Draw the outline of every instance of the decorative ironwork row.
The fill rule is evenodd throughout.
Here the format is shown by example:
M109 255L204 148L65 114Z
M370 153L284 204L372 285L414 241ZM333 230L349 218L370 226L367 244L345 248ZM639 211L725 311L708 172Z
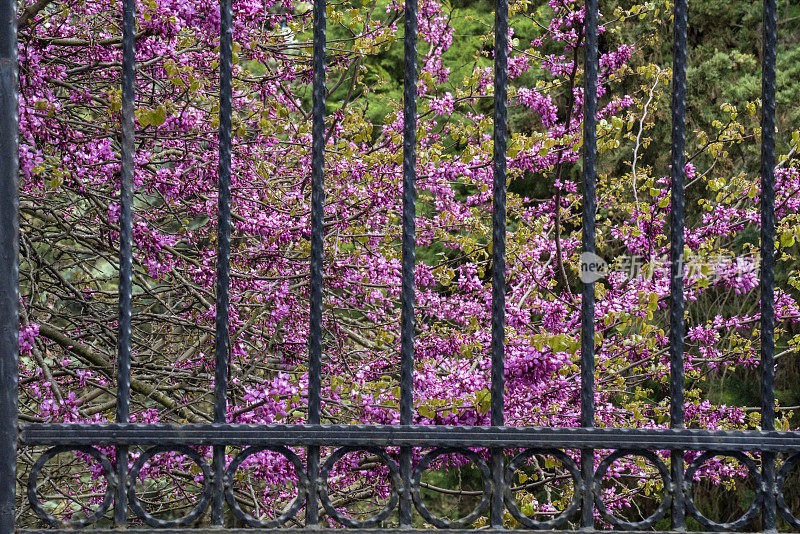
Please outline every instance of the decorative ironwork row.
M592 518L596 512L612 527L623 530L645 530L651 528L680 503L682 521L687 513L706 528L719 531L741 530L759 514L767 515L773 499L777 510L791 526L800 529L800 521L786 505L783 492L788 473L800 462L800 453L794 454L779 466L762 462L762 469L747 455L737 450L708 450L697 456L677 480L659 456L650 450L636 448L616 450L604 457L587 479L574 459L562 450L546 448L527 448L505 463L503 448L494 447L481 454L473 448L457 447L438 447L422 457L412 471L410 487L404 483L398 465L385 448L371 445L354 445L335 448L320 467L316 497L330 519L342 526L358 529L378 526L390 517L404 497L408 496L425 522L438 528L467 528L499 502L500 518L506 509L521 526L534 529L558 529L571 520L580 508L586 516L587 498ZM305 509L307 526L311 486L306 466L298 455L283 445L254 445L243 449L223 470L222 479L195 449L185 445L169 444L149 447L135 460L127 479L134 482L141 471L155 455L173 451L193 461L202 474L203 488L195 506L183 517L166 521L153 517L140 503L135 484L121 484L108 459L99 449L89 445L59 445L51 448L39 457L31 470L27 483L27 495L32 507L45 523L55 528L80 528L96 522L110 510L121 485L126 487L128 501L120 506L116 500L115 515L128 504L137 518L153 528L175 528L193 523L212 506L214 492L222 488L225 501L237 519L250 527L275 528L285 524ZM45 463L63 452L77 452L93 458L101 466L106 488L102 503L89 515L73 521L63 521L48 513L37 495L37 482ZM277 518L266 520L256 518L241 508L234 494L233 482L243 462L249 457L265 450L282 455L294 469L299 493ZM752 503L745 513L734 521L719 524L705 516L693 503L693 477L706 461L716 456L725 456L735 459L746 468L755 488ZM339 511L330 499L330 476L336 463L351 452L367 452L386 468L390 485L390 496L381 510L366 519L353 519ZM482 484L480 499L471 512L461 519L451 520L437 516L427 508L421 494L421 477L436 459L446 454L457 454L467 459L480 473ZM650 516L636 522L630 522L613 515L603 497L602 481L611 466L622 457L640 457L656 468L661 481L660 504ZM557 516L547 520L535 520L525 515L518 506L513 491L517 484L514 474L534 455L549 456L559 461L572 481L573 492L569 505ZM773 495L762 471L774 472L778 466ZM501 478L497 480L490 466L500 456ZM594 520L588 528L594 529Z

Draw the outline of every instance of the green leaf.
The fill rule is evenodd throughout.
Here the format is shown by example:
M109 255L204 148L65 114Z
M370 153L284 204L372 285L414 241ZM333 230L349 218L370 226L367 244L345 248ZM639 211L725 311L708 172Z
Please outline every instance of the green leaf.
M426 418L428 419L432 419L435 417L435 413L430 407L422 405L423 406L418 406L417 411L421 416Z
M525 504L522 508L522 513L526 516L532 516L537 513L536 512L536 508L531 504Z
M165 123L166 119L166 107L163 105L159 105L156 109L152 110L149 114L149 123L155 126L159 126Z

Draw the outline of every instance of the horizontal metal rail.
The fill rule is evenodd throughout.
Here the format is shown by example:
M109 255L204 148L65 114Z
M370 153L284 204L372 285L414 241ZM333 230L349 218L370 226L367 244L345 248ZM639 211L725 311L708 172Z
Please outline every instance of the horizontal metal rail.
M548 448L571 449L616 449L748 451L800 452L800 432L744 430L724 431L689 429L591 428L499 427L356 425L275 425L207 424L174 425L164 424L105 424L30 424L22 427L21 438L25 445L142 445L165 444L200 445L367 446Z

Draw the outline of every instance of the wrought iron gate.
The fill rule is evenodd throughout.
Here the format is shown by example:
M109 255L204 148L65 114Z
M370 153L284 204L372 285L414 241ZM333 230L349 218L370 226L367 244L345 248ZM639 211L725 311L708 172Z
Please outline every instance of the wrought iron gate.
M211 509L211 525L222 528L226 502L235 516L254 528L245 531L276 529L304 507L307 528L318 526L320 505L334 521L355 529L372 527L397 512L401 529L409 531L413 508L429 523L440 528L465 528L488 510L492 528L502 529L505 509L523 526L536 529L558 529L579 512L582 531L595 531L595 511L619 530L649 529L669 513L673 530L684 530L687 512L705 527L716 530L739 530L760 515L764 531L775 531L778 512L794 528L800 530L800 521L787 507L782 494L787 474L800 462L800 433L774 431L774 258L775 74L777 18L776 0L764 0L761 174L761 431L709 431L684 428L683 316L684 166L687 0L675 1L672 109L671 329L671 429L594 428L594 283L582 284L581 428L504 427L504 343L507 50L508 0L496 0L495 49L491 427L412 426L414 340L415 184L417 0L405 0L405 37L401 361L401 424L397 426L333 426L320 424L321 359L323 268L324 128L326 9L324 0L314 2L311 304L309 350L309 417L305 425L246 425L225 423L227 377L232 85L232 0L222 0L217 298L214 424L153 425L129 423L131 316L135 1L124 0L123 26L122 189L119 331L116 424L27 424L18 432L17 404L18 370L18 142L16 0L1 0L0 5L0 335L0 534L14 532L17 447L53 446L35 463L27 492L34 510L53 528L42 532L63 532L96 521L112 507L116 526L124 527L129 508L148 525L176 532ZM47 514L36 496L36 476L47 460L64 451L81 451L101 462L108 489L98 511L77 524L66 524ZM144 511L131 484L148 459L166 450L188 455L202 469L205 487L195 508L181 520L161 521ZM275 521L260 521L245 513L235 501L230 482L244 458L265 449L287 456L295 468L301 490L293 504ZM335 461L354 449L372 452L389 468L392 496L380 514L363 521L350 520L335 510L328 496L327 478ZM481 469L484 488L479 505L468 517L452 523L431 514L420 498L420 477L436 456L454 451L466 456ZM734 457L746 466L757 485L752 506L742 518L727 524L714 523L699 512L692 501L692 475L708 459L716 455ZM615 459L628 455L642 457L657 466L664 488L658 510L642 522L630 523L611 515L601 498L600 481ZM532 454L548 454L560 460L573 480L575 490L571 505L559 516L541 523L523 515L510 492L514 470ZM594 253L598 36L598 0L586 0L583 250ZM151 445L128 472L128 447ZM118 459L115 469L97 447L114 445ZM435 448L413 468L412 447ZM210 467L192 445L214 446ZM226 445L245 449L225 466ZM614 450L595 469L594 449ZM704 451L688 467L683 464L685 450ZM306 465L287 446L306 447ZM506 464L505 450L524 448L524 452ZM321 465L319 450L331 446L336 451ZM400 447L399 466L386 452L386 447ZM580 463L573 461L562 449L581 449ZM669 469L655 451L671 450ZM761 467L743 453L761 453ZM777 466L776 453L787 453L789 459ZM488 450L488 463L473 449Z

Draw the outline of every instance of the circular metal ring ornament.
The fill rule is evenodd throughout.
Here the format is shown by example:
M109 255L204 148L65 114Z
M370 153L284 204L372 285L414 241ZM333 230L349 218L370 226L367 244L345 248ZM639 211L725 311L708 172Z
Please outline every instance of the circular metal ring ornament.
M28 499L32 507L42 520L54 528L82 528L95 522L102 517L111 507L117 483L117 478L109 460L105 455L94 447L86 446L61 445L50 449L40 456L33 466L28 479L27 490ZM81 519L69 521L63 521L45 511L36 493L38 487L37 482L38 476L46 463L60 453L75 451L91 456L101 465L106 483L106 489L103 500L98 509L91 514Z
M504 493L506 507L513 517L521 524L529 528L544 530L557 529L565 524L581 505L581 494L584 490L580 471L576 464L565 452L555 449L526 449L512 459L508 466L505 476ZM556 517L545 521L533 520L522 513L517 504L512 493L513 478L516 471L524 461L537 454L545 456L552 456L559 460L569 472L573 481L573 497L569 507Z
M651 528L654 524L665 516L671 506L673 489L669 470L657 455L650 451L634 449L623 449L614 452L601 461L594 475L593 491L597 508L603 519L614 526L626 530L645 530ZM627 456L638 456L647 460L656 467L662 480L663 486L660 505L653 514L643 520L635 522L624 521L611 514L602 498L602 480L610 467L616 460Z
M150 526L158 528L171 528L184 526L198 519L206 509L210 503L212 488L211 480L212 474L210 467L199 453L190 447L183 445L157 445L142 453L133 465L128 477L129 489L129 501L131 508L137 516ZM165 452L176 452L188 457L198 465L202 471L204 487L197 504L186 516L172 520L162 520L153 516L142 507L136 494L136 481L141 470L147 462L155 456Z
M760 471L753 460L742 453L737 451L708 451L697 457L687 469L684 480L684 491L687 510L702 525L715 531L727 531L741 529L750 521L758 515L763 502L764 494L763 481ZM716 456L733 457L747 467L749 474L757 484L753 502L744 515L732 522L719 524L704 516L696 507L693 501L692 490L693 478L695 474L706 461Z
M776 478L776 487L777 493L776 498L778 508L784 518L791 526L800 531L800 520L791 511L785 501L784 488L789 472L800 462L800 452L788 458L780 470Z
M225 479L225 491L226 499L234 515L240 520L246 522L248 526L260 528L274 528L281 525L297 514L305 503L308 487L308 480L306 476L304 467L299 457L295 453L283 446L250 446L238 454L232 461L226 470ZM233 484L236 473L240 465L250 456L265 451L270 451L284 456L293 466L298 480L298 494L280 516L272 520L261 520L242 510L235 498Z
M319 488L320 501L328 514L338 522L347 527L354 528L366 528L374 526L388 517L399 502L399 493L402 489L403 485L399 475L397 464L393 461L383 449L369 446L348 446L336 450L325 462L320 471L319 477L321 481ZM328 479L335 463L339 461L343 456L352 452L361 452L363 451L378 456L383 464L388 468L391 482L390 490L391 496L383 509L379 513L364 520L354 520L345 516L337 510L330 501Z
M412 485L412 498L416 508L426 521L439 528L466 527L470 525L488 509L490 502L492 478L488 465L477 453L465 448L437 448L424 456L420 461L413 472ZM421 477L431 463L437 458L446 454L458 454L467 458L480 469L484 485L481 501L472 512L463 518L451 521L433 515L424 504L420 491Z

